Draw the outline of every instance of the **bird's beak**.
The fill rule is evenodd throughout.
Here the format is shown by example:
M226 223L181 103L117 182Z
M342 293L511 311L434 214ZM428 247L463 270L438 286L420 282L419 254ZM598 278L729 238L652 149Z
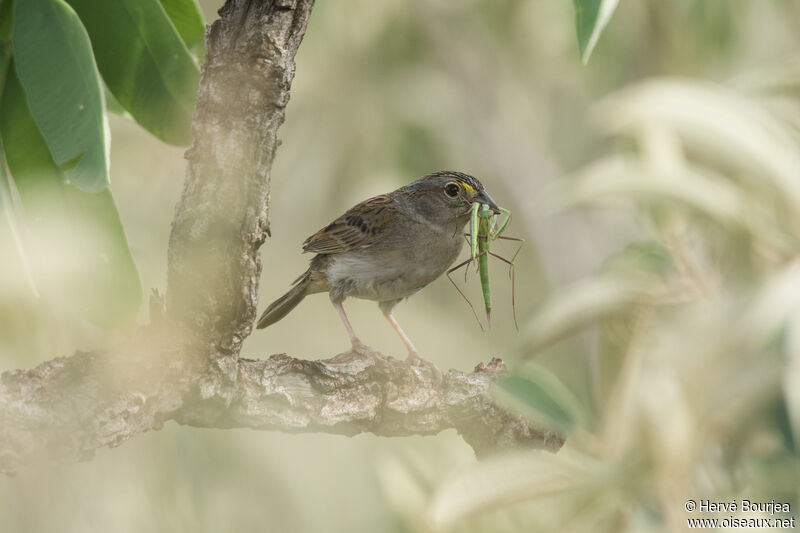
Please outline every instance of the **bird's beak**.
M489 195L484 189L479 194L477 198L481 203L487 204L490 208L495 214L501 214L500 208Z

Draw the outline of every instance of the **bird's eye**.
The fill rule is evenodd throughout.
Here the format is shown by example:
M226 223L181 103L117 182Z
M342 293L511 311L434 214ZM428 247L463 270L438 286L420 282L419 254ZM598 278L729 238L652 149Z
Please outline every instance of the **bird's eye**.
M445 186L444 190L446 195L452 198L456 198L458 195L459 191L459 187L457 184L453 183L449 183Z

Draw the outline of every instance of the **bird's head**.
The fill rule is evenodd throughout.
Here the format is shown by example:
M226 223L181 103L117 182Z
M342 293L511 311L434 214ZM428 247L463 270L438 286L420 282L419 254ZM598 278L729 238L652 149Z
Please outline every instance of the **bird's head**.
M500 209L477 178L464 173L453 171L439 171L425 176L403 188L415 198L415 202L426 211L426 215L444 219L465 219L469 216L472 203L479 202L488 205L493 212L499 213Z

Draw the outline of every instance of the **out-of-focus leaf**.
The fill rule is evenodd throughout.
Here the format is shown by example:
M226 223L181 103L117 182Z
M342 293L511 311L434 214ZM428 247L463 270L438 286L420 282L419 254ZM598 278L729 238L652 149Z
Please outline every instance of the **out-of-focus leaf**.
M419 516L427 504L429 487L429 482L420 479L412 465L408 461L404 461L398 456L393 454L380 457L376 465L375 472L383 490L384 496L390 507L394 510L410 516Z
M103 83L103 89L105 101L106 109L109 111L121 116L131 119L133 118L123 106L119 102L110 91L107 86Z
M628 281L611 277L600 277L583 281L558 292L531 318L523 333L530 355L578 330L598 321L626 310L631 306L653 298L653 294L646 285L634 280Z
M83 26L74 11L63 0L16 0L14 7L14 24L12 32L16 73L25 93L30 111L56 165L72 164L64 173L75 186L87 192L97 192L105 188L109 182L108 133L102 90L89 39Z
M800 313L796 313L789 319L787 341L788 364L783 374L782 385L785 409L795 449L800 448L800 389L797 385L800 381ZM797 266L795 266L795 282L800 281L800 277ZM798 286L794 284L793 289Z
M471 468L462 471L438 489L431 503L428 514L431 521L436 527L445 528L482 511L498 509L530 499L559 493L570 489L585 482L590 471L596 467L593 460L563 448L556 454L538 450L495 458L477 463Z
M764 285L741 321L742 326L737 329L747 338L766 343L771 339L780 338L784 347L782 351L787 354L786 368L782 370L783 400L778 408L786 410L780 415L787 416L794 443L800 443L800 389L797 385L800 379L800 261L795 261L774 275Z
M10 43L0 41L0 93L1 95L7 77L7 73L11 63L11 56Z
M618 0L573 0L574 7L576 15L576 27L581 61L586 64L602 32L610 20L618 4Z
M800 88L800 55L794 54L775 61L771 61L736 75L730 80L732 85L737 89L748 93L781 94L794 95Z
M735 89L747 94L752 94L765 109L791 127L796 134L800 132L800 102L797 97L800 86L800 55L794 54L785 58L774 61L769 61L762 66L745 72L735 77L731 82Z
M741 169L743 178L752 179L755 187L763 187L766 178L778 192L778 196L800 216L800 156L795 138L789 128L754 102L724 87L686 81L660 80L646 82L618 92L601 102L596 108L599 125L611 133L637 134L647 125L657 124L677 132L685 146L691 147L693 153L703 155L711 162L723 162L726 168Z
M141 288L139 278L109 189L96 193L84 192L71 185L54 161L29 111L22 87L10 69L0 105L0 131L7 160L24 208L27 232L25 244L31 258L38 285L51 287L51 293L57 293L67 305L93 322L104 327L113 327L134 319L141 301Z
M493 389L493 394L498 403L514 410L536 423L559 432L567 432L577 424L582 426L584 421L583 410L577 399L555 375L540 365L531 365L499 381Z
M622 278L630 278L640 276L653 276L664 277L673 267L673 260L668 250L660 243L653 241L642 241L629 244L622 250L606 259L602 268L604 272Z
M17 220L17 214L14 210L9 183L9 178L6 171L6 165L4 153L2 150L2 142L0 138L0 210L3 211L18 257L28 285L33 295L38 297L39 293L34 279L32 269L23 245L19 227Z
M158 0L68 0L89 32L98 66L108 87L123 107L146 129L166 143L184 145L191 141L190 125L199 78L199 68Z
M10 39L13 17L13 0L0 0L0 40L4 41Z
M765 338L773 335L784 328L794 317L800 319L800 261L795 261L780 271L774 274L768 282L764 283L756 299L752 303L744 321L752 334L760 338Z
M790 255L794 249L794 237L781 229L774 218L774 212L770 212L748 197L746 190L712 170L687 162L679 171L664 173L641 161L620 156L610 156L591 165L582 171L575 181L568 185L561 199L569 205L590 204L630 207L635 202L646 202L667 207L680 207L705 216L728 229L741 230L779 252Z
M594 164L582 173L578 180L571 184L567 193L569 202L576 204L586 203L625 202L636 200L670 201L694 209L727 226L738 226L746 221L747 203L737 189L724 180L713 180L706 177L704 172L699 169L688 167L680 174L665 176L656 174L653 169L638 161L617 156L611 156Z
M202 50L202 46L204 41L205 25L202 14L196 0L160 0L162 6L188 48Z

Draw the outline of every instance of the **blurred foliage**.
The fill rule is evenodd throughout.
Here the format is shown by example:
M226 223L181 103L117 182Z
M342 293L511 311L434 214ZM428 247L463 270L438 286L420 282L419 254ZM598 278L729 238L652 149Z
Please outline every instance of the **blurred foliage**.
M101 327L112 328L133 323L141 302L140 280L114 201L108 188L110 175L108 111L121 112L164 141L184 145L190 140L190 126L200 69L189 49L202 56L203 20L195 0L143 1L114 0L100 3L80 0L0 0L0 95L0 123L2 180L0 208L4 211L13 248L13 260L21 269L6 269L6 275L26 284L48 306L75 313Z
M561 452L523 452L478 462L458 435L388 439L173 428L139 437L86 463L56 471L45 468L0 481L0 531L220 531L392 531L397 532L684 531L687 499L788 501L797 508L800 347L798 341L800 176L800 6L789 1L697 0L622 2L583 67L570 2L360 0L348 6L318 2L297 60L297 72L272 178L271 240L265 245L261 300L274 299L308 265L299 243L355 202L401 185L433 169L456 168L479 176L493 197L515 215L506 233L528 240L515 268L521 335L514 334L506 269L493 269L494 329L482 334L468 308L445 279L434 283L398 309L398 318L424 355L442 366L467 370L493 354L505 358L513 373L494 389L499 402L568 436ZM180 150L166 147L124 119L111 117L114 194L145 286L162 288L169 224L184 172ZM7 369L110 341L105 334L40 309L10 263L0 276L0 363ZM298 357L329 357L348 340L326 298L318 297L268 330L248 337L245 352L259 356L284 351ZM404 351L371 302L347 301L353 325L367 343L396 356ZM0 257L14 257L13 239L2 236ZM481 300L476 276L467 281L473 303ZM207 19L219 4L203 2Z
M617 141L616 154L600 158L561 183L554 197L561 205L626 209L635 215L640 239L609 258L598 273L564 290L555 290L530 319L521 356L524 361L558 349L552 344L591 327L597 355L586 360L591 395L580 424L574 424L575 400L554 381L524 362L506 381L498 397L532 420L568 434L566 447L556 454L533 452L495 459L462 471L435 491L428 513L434 525L450 526L499 508L529 519L530 530L587 531L681 531L687 528L686 499L783 501L798 509L798 366L800 314L800 240L796 229L800 220L800 144L797 55L744 75L748 83L715 83L686 79L650 79L616 91L594 105L591 113L598 129Z
M587 63L601 33L610 20L611 17L618 4L618 0L573 0L576 13L576 27L580 54L582 62Z

